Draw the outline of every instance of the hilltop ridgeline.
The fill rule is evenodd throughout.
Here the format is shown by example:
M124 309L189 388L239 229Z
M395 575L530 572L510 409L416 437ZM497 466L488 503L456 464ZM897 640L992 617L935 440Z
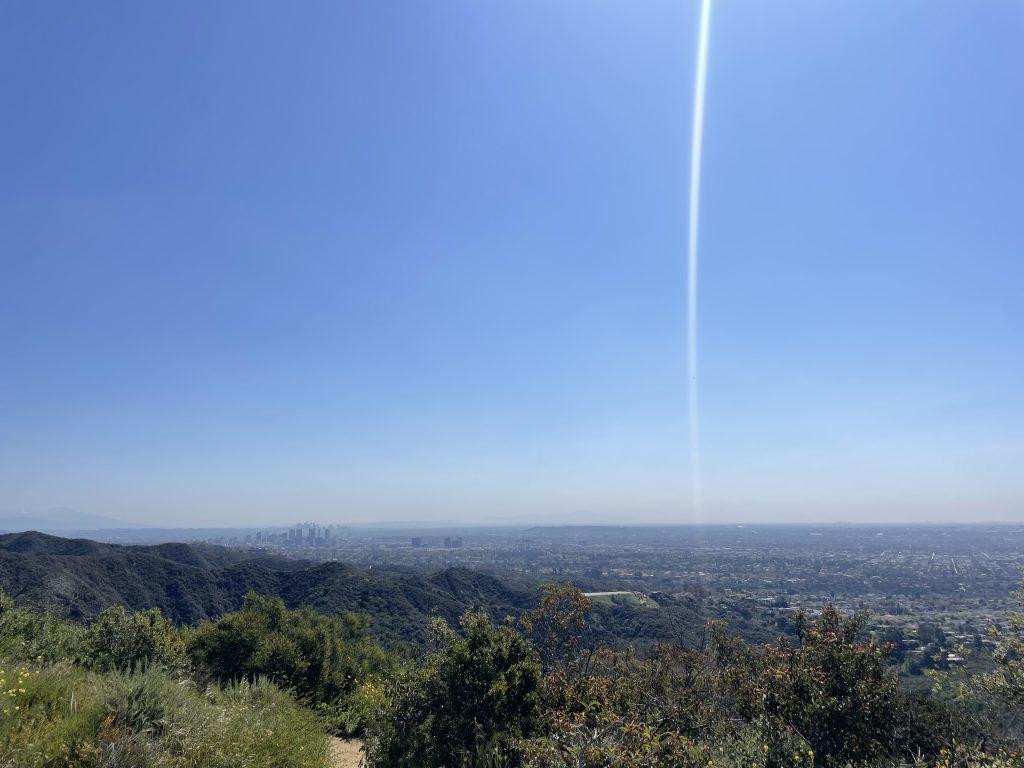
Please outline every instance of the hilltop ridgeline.
M157 608L176 623L193 624L240 609L247 592L280 596L289 607L307 606L326 614L361 613L370 617L376 636L389 641L417 641L433 615L455 622L466 610L481 608L497 618L523 611L533 600L533 592L509 586L489 575L457 568L421 575L358 568L339 563L316 564L204 544L116 545L81 539L68 539L35 532L0 535L0 588L21 603L36 605L76 620L91 619L110 606L123 605L132 610Z
M83 539L70 539L34 532L0 535L0 589L16 600L80 622L92 619L108 607L122 605L134 611L156 608L177 624L195 624L239 609L249 592L280 597L288 607L308 607L326 615L365 614L374 638L386 646L423 642L429 621L436 616L454 624L465 611L482 610L494 621L521 614L536 604L538 583L510 582L476 570L455 568L424 572L357 567L339 562L318 563L206 544L114 545ZM708 619L722 620L743 637L755 641L768 641L778 631L746 606L719 600L704 602L684 596L665 596L654 610L642 604L596 603L587 630L604 641L641 644L659 641L697 643Z

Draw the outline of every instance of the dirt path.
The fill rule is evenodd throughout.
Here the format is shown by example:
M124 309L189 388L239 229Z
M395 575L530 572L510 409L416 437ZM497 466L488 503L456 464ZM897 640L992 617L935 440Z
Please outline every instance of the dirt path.
M359 768L362 764L362 743L356 739L346 740L331 737L329 740L330 764L332 768Z

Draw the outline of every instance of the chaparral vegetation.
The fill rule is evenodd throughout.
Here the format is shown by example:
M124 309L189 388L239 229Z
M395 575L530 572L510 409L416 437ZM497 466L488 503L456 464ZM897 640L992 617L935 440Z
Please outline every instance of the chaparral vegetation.
M176 625L156 610L107 609L90 623L76 623L0 596L0 763L4 768L194 766L310 768L329 765L328 735L357 735L364 740L364 761L370 767L461 768L515 766L525 768L782 767L917 766L989 768L1024 766L1021 749L1024 684L1021 614L991 632L995 648L987 672L938 676L930 694L906 692L886 658L892 648L865 636L862 617L827 608L814 618L799 616L795 637L756 646L711 623L698 646L664 643L644 652L602 644L586 631L590 601L570 585L545 585L533 611L499 622L480 612L467 612L457 626L436 619L421 650L384 651L370 637L365 619L350 614L340 618L287 608L280 598L250 595L240 610L197 625Z

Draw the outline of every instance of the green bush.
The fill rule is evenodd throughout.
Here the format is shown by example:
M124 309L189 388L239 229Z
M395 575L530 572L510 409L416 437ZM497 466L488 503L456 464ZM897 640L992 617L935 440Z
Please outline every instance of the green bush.
M80 653L83 635L82 628L39 610L15 606L13 599L0 591L0 659L15 661L26 661L41 658L47 661L55 661L77 657Z
M541 667L535 647L508 626L494 627L484 613L467 613L461 621L461 636L439 618L430 626L433 650L423 666L409 671L392 682L388 703L367 741L367 759L370 766L411 766L427 768L453 768L457 766L491 766L516 764L521 740L534 734L540 722Z
M84 634L82 653L85 664L99 670L126 670L150 666L155 664L171 667L181 667L185 661L185 643L181 632L157 609L129 613L122 605L104 610Z
M844 618L828 607L817 621L798 620L799 643L781 639L772 645L752 646L728 634L720 625L712 628L709 645L695 650L659 645L649 657L603 648L579 654L551 670L544 681L544 724L540 734L524 744L529 766L536 768L640 768L644 766L756 766L766 768L809 766L893 766L918 763L937 766L956 744L979 744L979 736L966 722L939 702L913 699L899 689L898 680L887 668L884 648L860 641L862 618Z
M983 671L971 675L966 669L932 673L935 696L951 700L965 714L975 720L990 742L1012 747L1024 741L1024 585L1012 594L1019 607L1008 614L1005 627L990 625L987 634L992 645L991 656L981 661L988 662ZM978 655L978 650L959 646L958 651L966 656Z
M864 628L864 616L842 617L837 610L828 605L816 621L798 618L799 644L786 640L761 648L753 648L717 629L713 634L713 649L725 688L741 716L750 722L762 723L770 749L774 749L773 737L788 740L795 734L807 744L821 766L838 766L889 759L912 758L946 740L926 727L935 719L926 717L899 688L898 680L886 663L887 647L859 640ZM788 743L781 752L789 753Z
M170 678L156 670L152 669L135 674L113 673L105 678L96 700L103 710L106 720L111 727L134 734L160 735L167 729L172 715L185 705L185 693L181 686L175 684Z
M327 761L326 740L322 718L268 680L257 675L242 683L199 688L183 675L186 632L177 629L156 610L130 613L118 607L107 611L85 629L34 609L16 607L10 599L0 594L0 765L4 768L270 768L323 768Z
M350 717L349 700L364 682L375 679L392 664L391 659L370 639L365 618L348 615L341 619L319 615L308 609L288 610L280 599L249 594L241 610L199 627L190 637L189 652L193 662L221 682L252 681L264 677L295 692L299 699L320 711L336 731L347 732L349 726L360 728L364 719Z

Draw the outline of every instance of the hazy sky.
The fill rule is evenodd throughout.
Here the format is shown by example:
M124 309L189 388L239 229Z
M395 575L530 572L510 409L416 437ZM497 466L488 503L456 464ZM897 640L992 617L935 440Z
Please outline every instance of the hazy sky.
M0 510L66 507L155 525L388 519L689 520L685 356L686 209L697 2L668 2L267 2L165 3L6 0L0 14ZM711 30L701 234L701 351L706 520L1024 519L1024 7L1019 0L786 2L716 1Z

